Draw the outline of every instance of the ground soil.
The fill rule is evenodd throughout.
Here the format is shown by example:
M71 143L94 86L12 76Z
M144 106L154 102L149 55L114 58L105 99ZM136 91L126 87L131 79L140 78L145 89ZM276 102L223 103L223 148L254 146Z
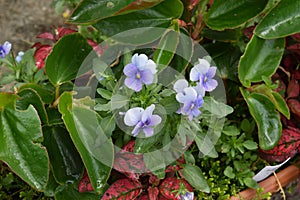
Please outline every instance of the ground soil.
M63 24L64 20L61 16L57 15L51 5L53 1L51 0L0 0L0 44L3 44L6 40L12 43L14 52L16 53L21 50L23 51L29 49L36 41L40 41L36 37L39 33L46 32L53 32L54 28Z

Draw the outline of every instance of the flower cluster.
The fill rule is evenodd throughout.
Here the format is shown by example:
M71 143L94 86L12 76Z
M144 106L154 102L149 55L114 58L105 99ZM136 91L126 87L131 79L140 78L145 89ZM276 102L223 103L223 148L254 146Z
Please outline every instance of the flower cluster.
M218 85L217 81L213 79L215 75L217 67L211 67L208 61L204 59L199 59L199 63L192 68L190 74L190 80L197 83L195 86L189 86L188 80L182 79L175 82L174 86L174 90L177 92L176 99L181 105L180 109L176 112L179 114L187 115L191 122L194 117L198 117L201 113L199 109L204 103L203 98L205 95L205 90L210 92L214 90Z
M132 62L125 66L123 72L127 76L125 80L125 85L129 88L137 92L141 91L143 84L148 85L153 83L155 73L157 72L156 65L153 60L149 59L145 54L134 54L132 58ZM132 131L132 135L136 137L142 130L146 137L150 137L155 133L153 127L161 123L161 117L158 115L154 115L152 114L155 108L154 103L145 109L139 107L135 107L130 109L125 113L124 122L127 126L134 126L134 129Z
M3 45L0 45L0 56L1 58L5 58L6 56L7 55L8 55L11 49L11 42L10 44L7 40Z
M176 99L181 105L181 106L176 113L188 116L190 121L199 116L201 113L199 109L204 103L203 97L204 97L206 91L211 92L217 87L218 83L213 78L216 72L216 67L211 67L209 62L204 59L199 59L199 63L192 68L190 74L190 80L194 82L190 85L186 79L181 79L176 81L173 88L177 94L176 95ZM123 71L126 76L125 85L136 92L138 92L142 90L143 85L149 85L153 83L156 72L156 64L144 54L134 54L132 58L132 62L126 65ZM155 133L153 127L161 123L161 117L157 115L152 115L155 108L155 104L153 104L144 110L144 108L136 107L130 109L125 113L124 122L126 126L134 126L131 134L136 137L142 130L147 138L151 136Z

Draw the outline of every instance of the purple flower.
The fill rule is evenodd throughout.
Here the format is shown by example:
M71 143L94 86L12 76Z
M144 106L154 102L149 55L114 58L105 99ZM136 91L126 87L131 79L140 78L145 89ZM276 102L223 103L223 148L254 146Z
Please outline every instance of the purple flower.
M24 54L24 53L25 52L22 51L18 52L18 54L16 58L16 62L19 62L17 63L21 62L22 58Z
M123 71L126 76L127 76L125 80L125 85L129 88L137 92L141 90L143 84L148 85L152 83L154 78L154 74L157 72L156 67L156 65L153 60L149 59L148 58L145 54L135 54L132 58L132 62L128 64L125 66Z
M194 87L188 87L188 83L185 79L181 79L177 81L176 81L174 85L174 90L177 92L176 99L182 105L178 111L176 112L179 114L187 115L188 117L191 122L194 117L198 117L201 113L199 109L203 104L203 97L205 93L205 92L202 88L198 86Z
M152 136L154 132L153 127L161 123L161 117L158 115L154 115L152 114L156 106L152 104L144 110L144 109L140 107L136 107L128 110L125 115L124 119L124 123L128 126L135 126L132 132L132 135L136 137L140 132L140 130L144 132L146 137L148 137Z
M193 200L194 198L194 193L192 192L188 192L188 191L184 194L181 193L180 196L180 200Z
M199 63L192 68L190 73L190 77L191 81L198 81L199 86L204 88L205 91L209 91L210 92L214 90L217 87L218 83L217 81L212 78L215 76L216 70L218 68L214 67L210 67L210 66L209 62L204 59L199 59Z
M1 58L5 58L8 53L9 55L9 53L11 49L11 42L10 44L7 40L3 45L4 46L0 45L0 56Z

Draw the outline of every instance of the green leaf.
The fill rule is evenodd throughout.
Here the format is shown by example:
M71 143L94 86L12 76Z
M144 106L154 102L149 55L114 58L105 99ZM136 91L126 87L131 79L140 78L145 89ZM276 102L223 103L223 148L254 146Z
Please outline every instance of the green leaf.
M70 34L66 35L57 42L54 46L52 51L47 58L45 64L46 72L52 84L59 85L63 83L74 79L78 76L87 71L88 70L83 68L90 65L87 63L82 67L82 63L91 52L93 48L89 45L84 37L78 33L73 33L75 34Z
M285 117L289 119L290 118L290 114L289 109L286 102L282 96L277 92L274 91L270 88L264 84L261 84L253 88L253 91L258 93L266 95L272 102L276 107L277 110L282 113Z
M6 93L0 92L0 111L1 111L5 108L7 107L12 108L16 107L15 106L15 103L18 98L18 96L14 94L10 93Z
M208 111L214 115L219 118L222 118L229 114L231 114L233 112L233 108L221 102L216 101L214 98L210 97L206 97L204 100L203 109Z
M84 106L77 105L73 105L72 101L72 97L70 93L65 93L61 95L59 103L59 110L62 114L64 122L70 134L71 138L77 149L81 157L86 168L91 181L92 185L96 192L100 193L103 192L104 187L110 175L112 165L113 161L113 157L114 151L112 141L105 136L99 125L99 118L98 114Z
M46 187L44 191L43 192L45 196L52 197L54 196L56 188L60 185L56 182L56 181L54 177L52 172L50 171L49 175L49 179L48 179Z
M163 36L161 38L157 48L155 52L153 57L154 61L158 66L158 71L161 71L169 65L176 51L177 46L179 41L179 37L180 35L179 30L177 30L167 29Z
M263 77L271 77L275 72L278 67L284 51L284 39L266 40L259 38L254 35L248 44L245 51L244 55L241 57L238 70L239 79L243 86L247 87L251 87L251 82L259 82L263 80Z
M284 99L278 92L272 91L273 99L274 97L275 102L274 102L276 107L278 111L282 113L287 119L290 119L290 113L289 108L285 100Z
M230 126L225 126L222 131L222 132L228 136L236 136L240 134L240 131L236 126L232 125Z
M127 96L125 96L118 94L116 94L112 96L111 101L111 109L113 110L121 108L126 105L128 104L129 100Z
M4 161L14 172L32 187L38 190L43 190L47 183L49 170L47 153L44 147L41 146L40 142L42 139L42 132L40 122L37 111L30 105L27 110L21 111L6 107L0 111L0 160ZM11 101L13 101L12 97ZM1 101L1 94L0 99Z
M233 171L233 168L229 166L227 166L224 171L224 175L232 179L236 176L235 175Z
M101 88L97 88L97 93L101 95L104 99L110 100L112 96L112 92L108 90Z
M43 103L41 98L35 90L28 88L29 89L24 89L20 92L18 93L18 97L19 95L21 99L17 100L16 104L16 108L20 110L25 110L27 109L29 105L33 105L37 111L41 120L43 124L48 124L48 117L45 108L44 103Z
M180 28L180 33L179 42L177 46L176 53L170 65L171 66L173 66L178 72L183 73L186 69L190 62L193 55L194 49L194 44L192 39L189 35L188 31L182 28Z
M222 31L218 31L207 28L204 28L201 33L204 37L214 40L222 41L227 42L229 42L238 41L241 36L241 30L239 29L229 29Z
M152 28L157 27L165 28L169 27L173 19L179 18L183 11L183 4L178 0L166 0L161 3L151 8L135 12L122 15L116 16L101 20L93 25L95 28L105 35L109 37L115 36L112 39L128 44L145 44L153 41L159 38L165 30L165 29Z
M248 178L243 179L243 181L247 187L252 188L258 188L259 186L257 182L251 178L250 177L246 177Z
M267 39L272 39L282 37L296 33L300 31L300 1L281 0L278 4L278 5L273 8L259 23L254 31L254 33L258 35L260 37Z
M44 139L44 144L48 151L50 162L51 167L55 178L58 183L63 184L73 182L79 179L84 169L83 164L79 155L66 129L58 126L54 126L50 127L43 127Z
M36 83L25 83L27 84L23 84L18 90L20 92L21 92L26 89L32 89L38 93L44 103L48 104L52 103L55 99L55 95L54 94L55 89L51 84L51 86L35 84Z
M219 30L223 30L227 28L235 28L242 25L259 14L263 11L268 2L267 0L238 0L240 1L233 0L229 0L225 1L221 0L215 0L204 19L208 27L212 29Z
M102 119L101 118L100 126L101 126L103 131L107 137L110 137L111 136L113 131L114 131L116 127L115 118L114 120L114 115L110 115L112 116L108 116Z
M251 140L247 140L243 142L243 146L249 150L254 150L258 148L257 145L257 143Z
M182 173L184 177L195 189L206 193L210 193L210 189L207 183L200 168L197 166L186 164L187 165L183 165Z
M65 186L60 186L56 189L55 194L55 200L80 200L99 200L100 198L100 196L94 193L90 193L84 192L86 193L80 193L78 190L74 189L75 186L69 184Z
M276 111L276 107L268 97L262 94L256 93L252 93L250 94L245 90L241 88L241 92L249 108L250 113L255 120L258 128L259 146L265 150L269 150L275 147L280 139L282 130L282 126L279 113Z
M70 23L81 24L89 24L102 19L114 16L145 9L154 6L162 1L163 0L155 0L151 1L143 0L104 0L100 1L92 0L83 0L77 7L73 12L72 15L69 20Z

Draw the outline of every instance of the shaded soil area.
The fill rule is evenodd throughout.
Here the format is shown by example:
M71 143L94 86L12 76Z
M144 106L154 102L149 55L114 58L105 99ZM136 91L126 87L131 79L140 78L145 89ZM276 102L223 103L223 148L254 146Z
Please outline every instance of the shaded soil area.
M39 34L43 32L53 32L54 28L64 23L62 17L57 15L54 10L51 6L52 2L51 0L0 0L0 43L3 44L6 40L12 43L14 52L22 51L26 50L31 47L31 45L37 41L40 41L35 37Z

